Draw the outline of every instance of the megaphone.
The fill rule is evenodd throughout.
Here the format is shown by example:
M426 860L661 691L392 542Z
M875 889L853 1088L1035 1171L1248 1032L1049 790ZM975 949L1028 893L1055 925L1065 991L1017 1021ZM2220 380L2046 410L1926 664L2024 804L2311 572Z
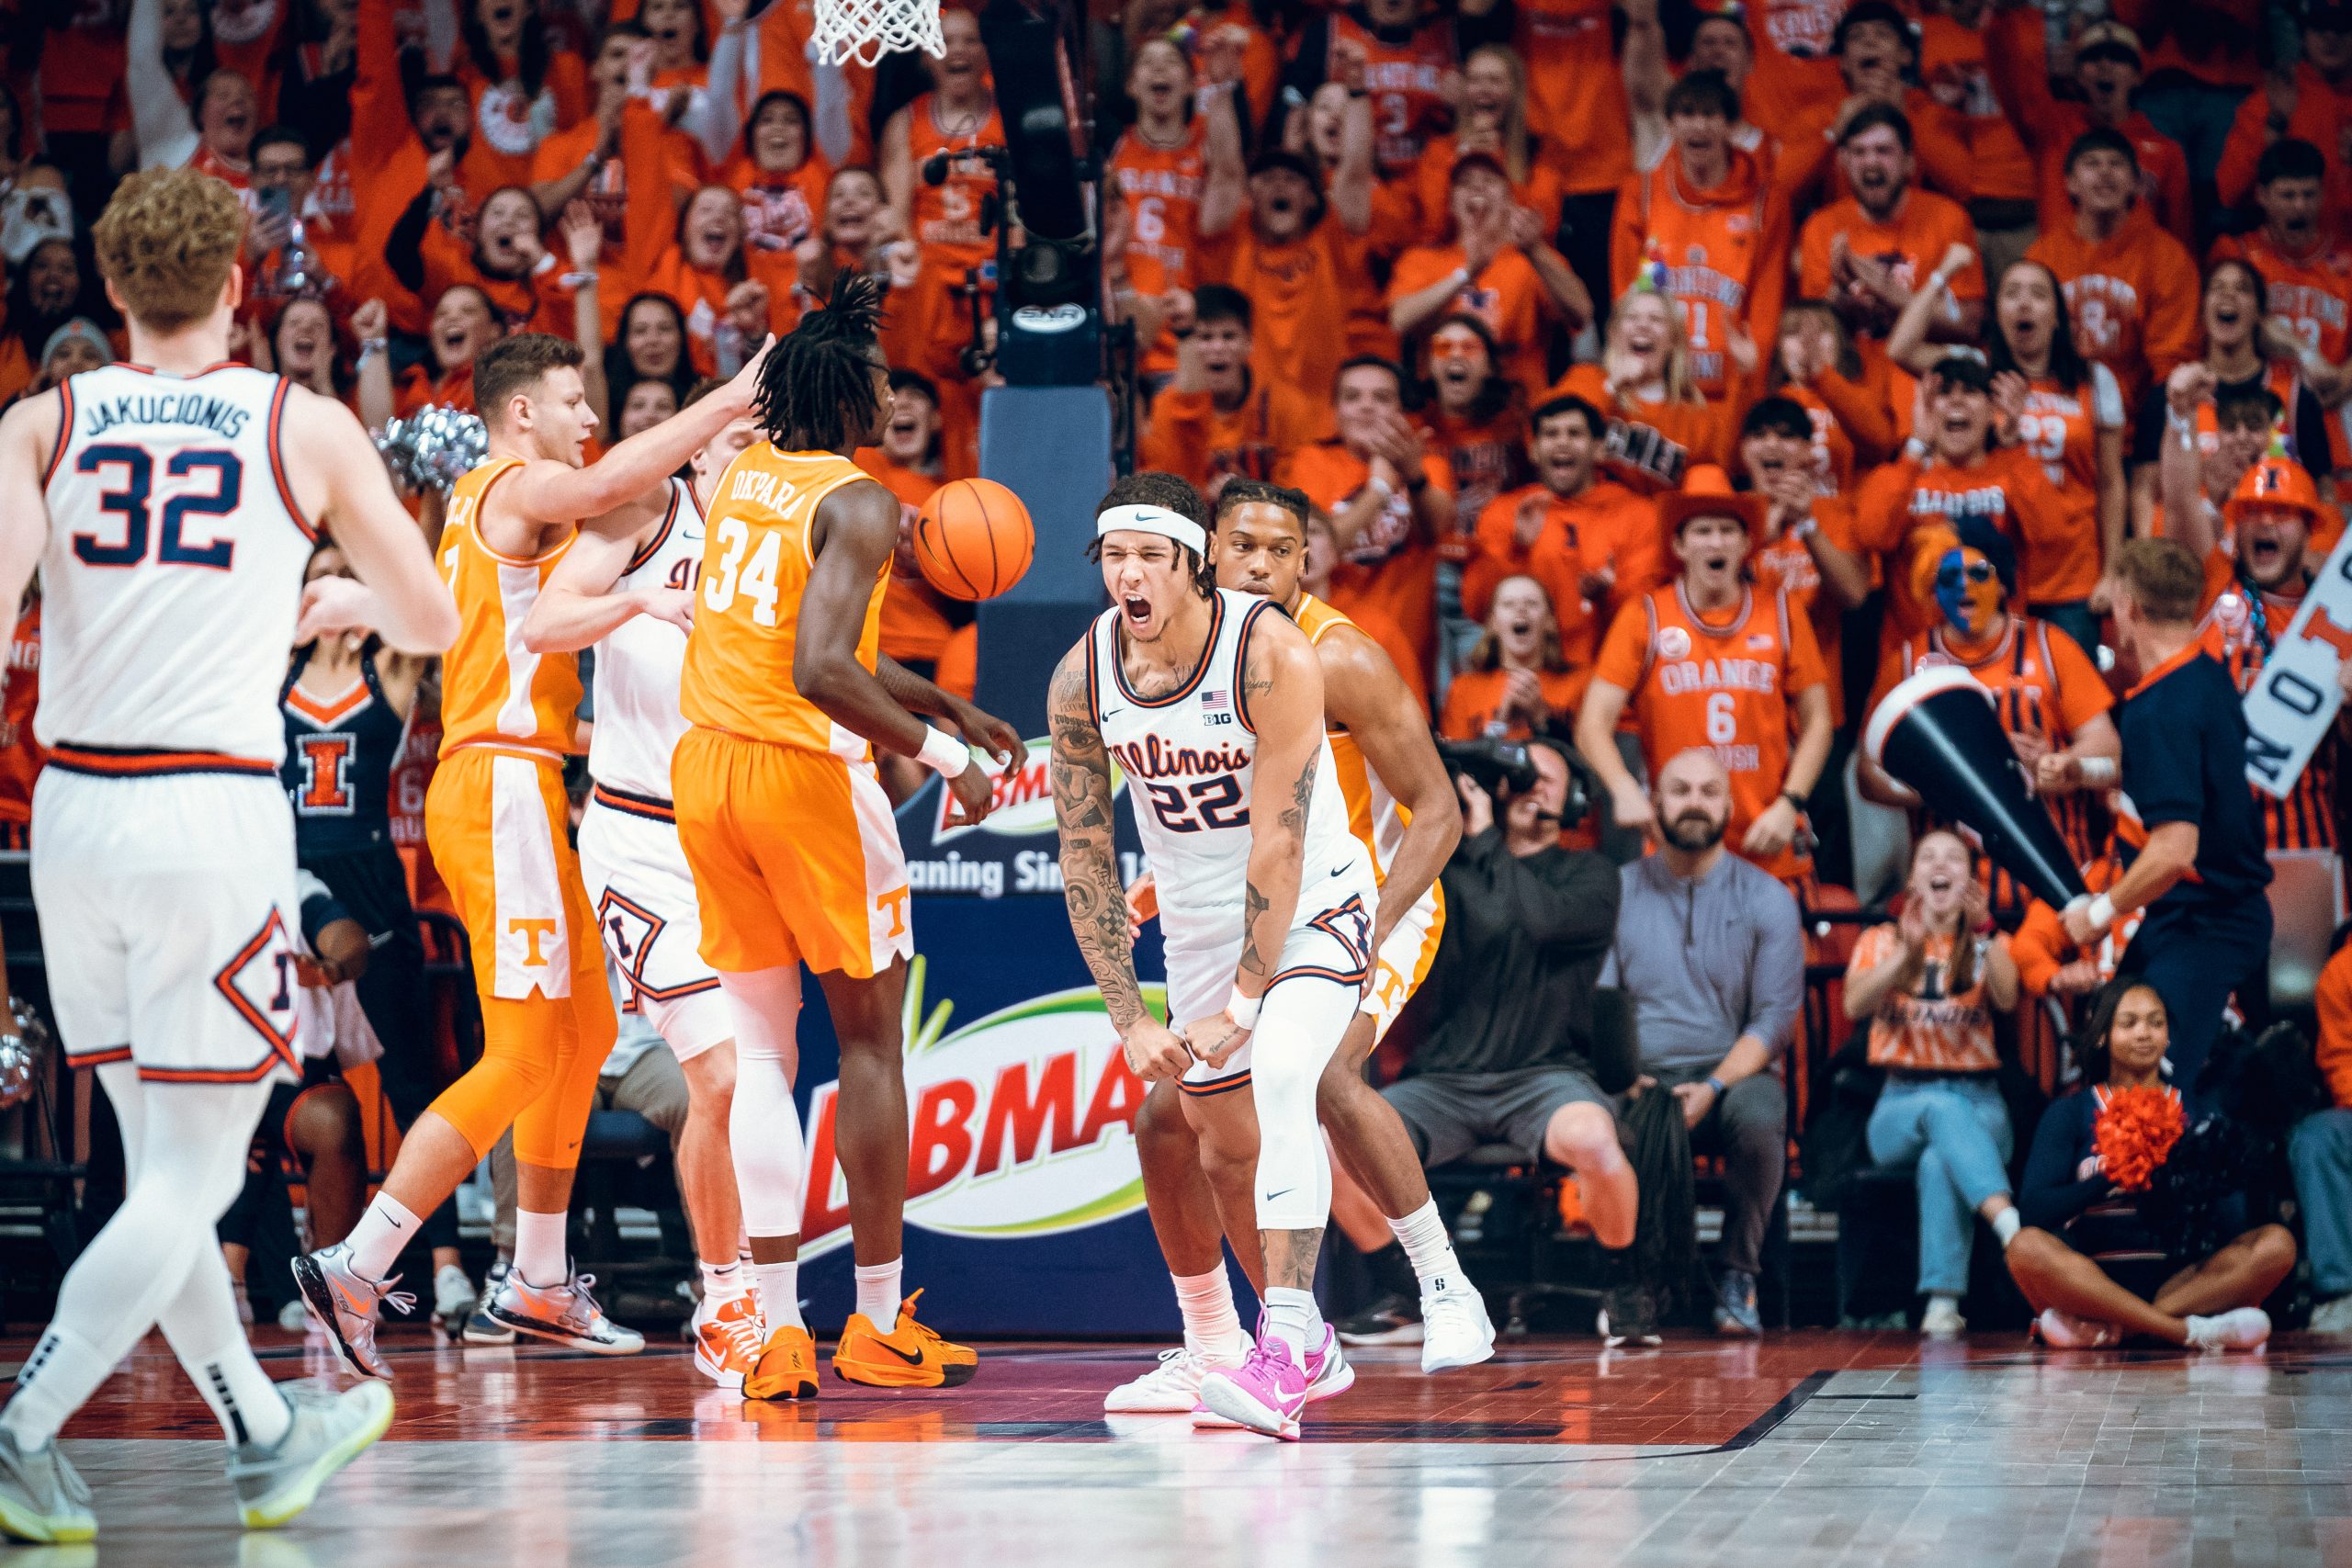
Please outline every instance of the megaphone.
M1991 693L1962 668L1946 665L1920 669L1892 690L1871 716L1864 734L1865 753L1880 768L1917 793L1930 812L1973 830L1990 858L2038 897L2059 909L2086 892L2081 874L2046 807L2030 790L2026 775L2000 724Z

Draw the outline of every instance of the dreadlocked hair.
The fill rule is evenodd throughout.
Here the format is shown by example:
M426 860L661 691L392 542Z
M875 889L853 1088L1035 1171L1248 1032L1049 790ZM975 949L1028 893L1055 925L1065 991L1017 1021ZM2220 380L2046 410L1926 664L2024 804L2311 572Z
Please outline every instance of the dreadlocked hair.
M857 434L870 433L878 421L880 403L875 382L874 351L885 292L879 280L864 273L846 270L837 276L825 308L806 314L795 330L777 342L762 367L752 409L770 440L785 449L841 449Z

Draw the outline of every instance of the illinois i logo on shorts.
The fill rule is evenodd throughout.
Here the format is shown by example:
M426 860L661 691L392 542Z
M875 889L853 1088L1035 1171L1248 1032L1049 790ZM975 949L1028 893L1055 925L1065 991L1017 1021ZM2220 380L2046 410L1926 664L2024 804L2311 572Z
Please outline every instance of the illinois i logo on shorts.
M298 1066L297 954L280 912L274 906L262 926L215 975L214 987L231 1006L266 1042L272 1056L289 1067ZM265 1059L263 1070L273 1064Z

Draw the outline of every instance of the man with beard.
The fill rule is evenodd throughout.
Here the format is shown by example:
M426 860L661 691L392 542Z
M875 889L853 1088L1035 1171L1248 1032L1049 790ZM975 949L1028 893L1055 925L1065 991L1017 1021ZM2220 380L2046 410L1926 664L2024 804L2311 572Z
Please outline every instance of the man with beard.
M1838 164L1853 194L1819 209L1805 220L1798 242L1800 294L1830 302L1865 351L1879 353L1898 315L1955 243L1972 252L1964 268L1942 276L1948 287L1939 318L1930 325L1929 336L1937 341L1974 342L1984 309L1985 277L1973 252L1975 233L1967 211L1957 201L1915 186L1915 138L1910 119L1901 109L1873 102L1850 116L1838 135Z
M1665 1089L1679 1101L1696 1152L1723 1156L1727 1200L1720 1249L1715 1326L1727 1337L1760 1333L1755 1285L1762 1246L1782 1183L1786 1149L1786 1101L1776 1059L1789 1039L1803 998L1804 963L1800 915L1795 900L1770 874L1723 849L1732 810L1731 778L1711 750L1696 746L1671 757L1658 772L1653 792L1659 852L1622 866L1618 927L1600 983L1623 988L1636 1009L1644 1073L1636 1093Z

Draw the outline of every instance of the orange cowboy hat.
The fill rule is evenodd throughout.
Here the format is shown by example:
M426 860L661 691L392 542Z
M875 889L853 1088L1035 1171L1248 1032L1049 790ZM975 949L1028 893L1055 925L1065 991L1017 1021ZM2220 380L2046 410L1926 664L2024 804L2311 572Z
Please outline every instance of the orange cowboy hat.
M1659 495L1657 502L1660 523L1669 540L1677 536L1687 522L1697 516L1727 516L1740 523L1752 536L1761 533L1768 513L1766 498L1758 493L1735 491L1728 472L1714 464L1693 465L1686 473L1682 490Z

